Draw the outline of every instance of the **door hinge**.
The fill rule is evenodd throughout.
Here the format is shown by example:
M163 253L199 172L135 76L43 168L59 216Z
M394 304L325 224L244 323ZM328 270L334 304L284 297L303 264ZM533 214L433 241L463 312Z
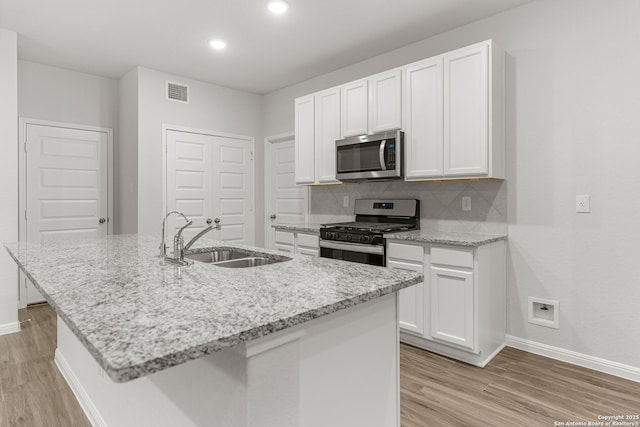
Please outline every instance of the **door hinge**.
M250 160L254 160L254 154L252 150L250 153Z
M23 146L25 154L27 151L27 142L25 141Z
M24 213L24 218L26 222L27 219L27 210L25 210Z

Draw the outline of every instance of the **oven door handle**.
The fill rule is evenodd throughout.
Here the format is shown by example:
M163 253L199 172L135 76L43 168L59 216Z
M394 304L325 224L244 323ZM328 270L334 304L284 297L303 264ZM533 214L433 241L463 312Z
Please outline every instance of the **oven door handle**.
M387 139L385 139L381 141L379 149L379 157L381 169L382 171L386 171L387 170L386 166L385 157L386 140Z
M324 240L320 240L319 245L320 247L332 249L343 250L347 251L371 254L384 255L385 250L383 245L363 245L354 243L340 242L330 241Z

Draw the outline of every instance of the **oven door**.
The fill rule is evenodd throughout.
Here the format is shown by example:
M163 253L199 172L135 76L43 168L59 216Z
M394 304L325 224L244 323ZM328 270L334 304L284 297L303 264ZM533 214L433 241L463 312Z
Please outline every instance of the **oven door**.
M372 265L381 266L386 266L385 245L366 245L326 240L319 241L320 249L320 256L323 257Z

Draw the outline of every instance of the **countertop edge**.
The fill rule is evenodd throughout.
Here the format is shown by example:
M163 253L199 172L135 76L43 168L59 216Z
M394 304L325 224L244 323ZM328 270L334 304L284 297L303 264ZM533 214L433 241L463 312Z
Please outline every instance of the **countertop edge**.
M305 232L320 233L321 224L272 224L271 227L277 230L290 231Z
M424 281L424 276L420 275L412 279L408 279L382 289L363 294L283 319L229 336L176 353L144 362L140 364L118 369L110 366L105 363L100 365L114 382L123 383L172 367L176 366L212 353L236 346L246 342L272 334L286 329L378 298ZM78 336L74 329L74 335Z
M384 238L392 240L401 240L432 244L450 245L468 247L477 247L505 240L508 240L508 235L494 235L475 233L461 233L457 236L455 232L448 236L448 233L433 233L425 232L418 234L414 231L407 231L409 232L391 233L384 234Z

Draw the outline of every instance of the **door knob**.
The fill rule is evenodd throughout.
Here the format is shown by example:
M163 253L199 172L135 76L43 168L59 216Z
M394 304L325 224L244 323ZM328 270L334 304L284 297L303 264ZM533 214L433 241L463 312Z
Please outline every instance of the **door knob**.
M271 214L270 217L272 219L276 219L276 215L275 214Z
M206 224L209 225L213 222L212 221L209 217L206 221Z
M104 224L106 221L106 219L104 218L100 218L99 221L100 224Z

